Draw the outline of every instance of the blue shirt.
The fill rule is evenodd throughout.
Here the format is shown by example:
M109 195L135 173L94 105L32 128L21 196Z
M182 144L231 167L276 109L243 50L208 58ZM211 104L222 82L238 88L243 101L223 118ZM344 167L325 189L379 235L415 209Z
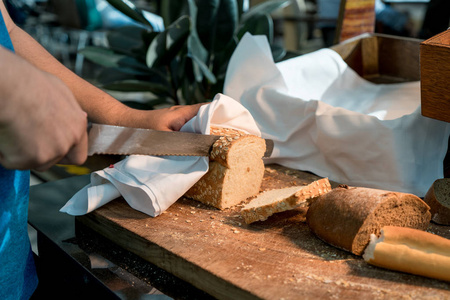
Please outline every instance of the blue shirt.
M0 299L29 299L36 288L38 283L33 256L28 236L27 224L28 212L29 189L30 175L30 171L8 170L0 166ZM6 28L2 14L0 13L0 45L13 51L13 46Z

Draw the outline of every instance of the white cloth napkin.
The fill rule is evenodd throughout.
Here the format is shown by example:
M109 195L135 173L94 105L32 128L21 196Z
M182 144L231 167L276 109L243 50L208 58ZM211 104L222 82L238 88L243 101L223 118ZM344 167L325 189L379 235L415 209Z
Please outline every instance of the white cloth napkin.
M231 59L226 76L224 93L243 104L252 114L264 138L273 139L275 146L273 155L267 162L312 172L342 183L412 193L422 197L435 179L443 177L443 160L446 154L449 129L449 124L420 116L420 82L393 84L373 84L358 76L342 59L336 52L330 49L325 49L275 64L272 58L269 45L265 37L246 34L240 42Z
M91 182L72 197L60 211L73 215L84 215L121 196L125 199L132 208L154 217L159 215L177 200L207 172L209 165L209 157L150 156L132 155L112 166L91 174ZM238 102L222 94L218 94L212 102L201 107L197 116L184 125L181 131L209 134L210 125L239 129L251 134L261 136L260 132L250 113Z

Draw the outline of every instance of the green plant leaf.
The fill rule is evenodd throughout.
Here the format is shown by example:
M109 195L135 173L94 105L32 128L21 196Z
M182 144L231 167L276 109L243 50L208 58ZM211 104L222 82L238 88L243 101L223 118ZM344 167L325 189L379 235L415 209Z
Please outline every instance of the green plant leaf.
M142 11L131 2L132 1L126 0L107 0L112 6L134 20L141 23L151 27L153 26L150 23L145 17Z
M85 58L99 65L106 67L119 67L119 61L128 57L122 54L117 54L112 50L107 48L99 47L89 46L85 48L80 50L79 49L79 53L85 56Z
M239 15L238 5L236 0L197 0L198 14L196 28L200 39L206 50L213 53L220 51L226 46L233 37L238 24L238 13Z
M221 77L225 77L225 75L228 65L230 59L236 48L238 44L239 41L236 36L222 51L215 54L214 62L213 67L213 72L216 76L216 77L219 81Z
M130 73L125 73L120 70L116 68L103 68L105 69L101 69L99 73L97 78L98 84L102 86L108 84L125 80L129 80L134 79L138 80L138 76L132 75L128 74Z
M162 73L152 69L150 69L143 63L133 57L127 56L126 55L117 53L109 49L100 47L89 46L85 48L80 50L79 53L85 56L89 60L101 66L108 68L117 68L121 70L126 73L138 75L155 75L165 77Z
M145 53L143 50L145 45L145 50L149 44L146 45L143 37L147 30L137 26L124 26L108 31L106 37L110 48L118 52L123 53L129 55L137 55L140 51ZM156 33L152 32L155 37Z
M188 16L183 16L176 21L168 27L162 32L157 35L152 41L147 51L146 58L146 62L148 67L156 67L164 65L168 65L169 63L185 45L185 44L190 32L190 20Z
M155 69L148 68L145 63L142 62L132 57L127 57L122 59L118 62L119 68L129 68L135 70L136 73L142 74L144 75L149 74L153 74L164 77L162 73Z
M152 103L153 99L150 99L145 102L136 101L130 100L121 100L119 99L121 102L129 107L136 109L143 110L152 110L154 109L154 105L152 105ZM156 98L155 100L157 100Z
M278 9L280 9L290 4L291 0L269 0L271 1L266 1L259 4L253 7L242 15L241 18L241 24L246 22L250 19L255 17L257 18L262 15L269 14Z
M273 21L270 15L266 14L256 17L256 16L249 19L241 26L237 35L239 41L247 31L253 35L266 35L269 42L271 45L273 42Z
M170 89L165 85L151 82L135 80L122 80L124 81L119 81L106 84L102 86L105 89L114 91L133 92L151 92L157 95L171 96Z
M189 15L189 11L187 2L186 1L174 0L161 0L160 3L160 14L164 21L165 28L166 27L167 27L179 18L184 15Z
M214 84L216 83L216 79L214 74L210 71L207 65L205 64L198 58L196 56L190 55L190 56L193 60L193 61L200 69L202 73L203 73L210 83ZM201 78L196 78L196 81L200 82L203 79Z
M190 81L186 78L184 78L182 83L181 90L183 97L184 98L186 103L184 104L193 104L203 102L206 102L205 93L198 82L192 82Z
M144 81L162 84L170 87L170 82L168 79L167 74L157 69L148 69L148 68L144 71L138 70L128 66L123 66L121 67L105 68L100 71L97 80L102 84L109 84L118 81L128 80L133 80Z
M238 23L240 19L240 18L244 12L244 0L237 0L238 14L238 19L239 17Z
M201 61L205 66L208 62L209 58L209 52L206 50L201 42L197 32L196 25L198 12L197 7L194 0L188 0L189 8L189 12L192 24L191 28L191 32L188 39L187 46L188 51L188 55L192 57L196 57L197 61ZM202 68L195 62L193 62L192 68L196 81L201 82L203 79L203 75Z

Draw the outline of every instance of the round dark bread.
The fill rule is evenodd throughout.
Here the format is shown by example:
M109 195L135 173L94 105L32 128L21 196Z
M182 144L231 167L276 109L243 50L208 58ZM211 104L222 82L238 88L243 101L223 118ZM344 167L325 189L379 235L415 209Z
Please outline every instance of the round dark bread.
M431 217L428 205L417 196L410 194L358 187L339 186L328 193L317 198L310 206L307 213L307 222L313 233L326 242L334 246L361 256L370 239L370 234L379 235L382 227L387 226L394 226L407 227L424 230L428 227Z
M450 225L450 178L443 178L435 181L430 188L424 198L424 201L430 206L431 218L432 221L438 224L445 225Z

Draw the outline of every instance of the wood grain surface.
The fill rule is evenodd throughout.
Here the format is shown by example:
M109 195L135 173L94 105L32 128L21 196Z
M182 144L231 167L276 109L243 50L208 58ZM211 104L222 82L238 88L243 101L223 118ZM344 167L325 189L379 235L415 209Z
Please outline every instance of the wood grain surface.
M276 214L265 221L246 225L241 218L239 212L240 207L221 211L182 197L160 217L152 218L129 207L123 199L118 199L85 216L77 217L78 221L127 250L220 299L313 299L318 298L351 299L450 299L450 283L378 268L366 264L362 258L330 246L313 235L305 222L305 208ZM316 175L272 165L266 167L262 190L306 184L318 179ZM450 228L431 224L428 231L450 238ZM333 188L338 184L332 183Z
M450 85L449 81L450 75L450 29L421 43L420 47L421 95L422 115L435 119L443 121L450 122Z
M375 29L375 0L342 0L340 4L340 9L337 23L335 43L339 43L362 34L365 33L374 33Z
M353 40L344 42L330 48L337 52L351 68L357 72L362 77L374 83L394 83L416 81L420 81L420 65L419 61L420 53L420 44L421 40L411 38L399 37L381 34L373 34Z

